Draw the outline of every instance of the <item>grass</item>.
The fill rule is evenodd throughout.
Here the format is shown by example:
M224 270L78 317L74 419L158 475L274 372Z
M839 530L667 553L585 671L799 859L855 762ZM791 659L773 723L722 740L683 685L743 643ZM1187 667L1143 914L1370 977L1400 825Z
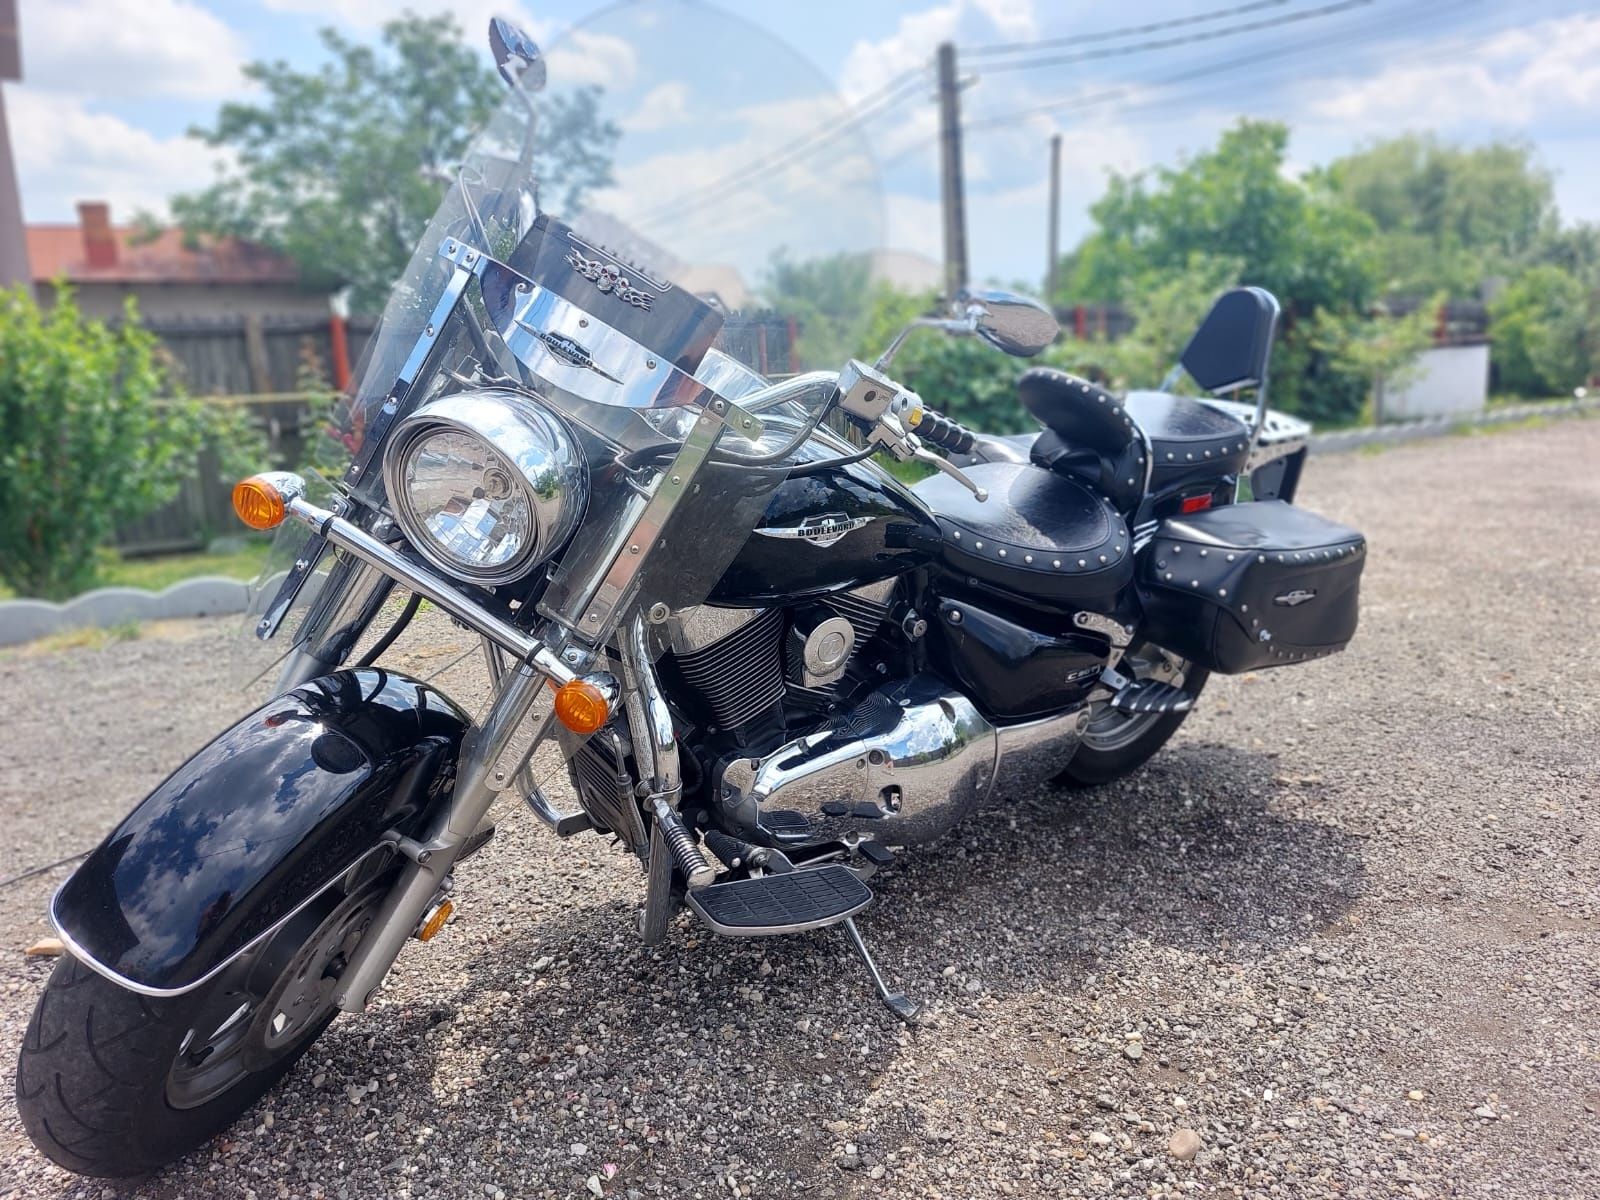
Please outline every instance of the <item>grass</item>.
M98 650L115 643L136 640L143 635L139 621L130 620L107 627L84 627L46 636L26 645L25 650L30 653L45 653L68 650L89 649Z
M270 547L263 541L228 553L199 553L133 558L114 557L102 570L102 586L125 586L157 591L185 579L209 575L246 580L254 579L260 571Z
M245 546L239 550L225 553L194 553L133 558L126 558L109 551L105 553L98 571L97 587L132 587L158 592L173 584L186 579L210 575L245 580L253 579L259 574L269 549L269 543L262 542ZM0 584L0 599L14 598L15 592Z

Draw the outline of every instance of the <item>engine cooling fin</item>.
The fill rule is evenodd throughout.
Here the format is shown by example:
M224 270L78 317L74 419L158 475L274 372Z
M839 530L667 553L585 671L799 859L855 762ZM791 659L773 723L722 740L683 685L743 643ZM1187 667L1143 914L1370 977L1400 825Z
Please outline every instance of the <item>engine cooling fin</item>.
M722 640L696 651L679 654L677 660L686 681L698 692L722 728L736 728L776 703L783 694L782 643L784 616L780 609L770 609Z

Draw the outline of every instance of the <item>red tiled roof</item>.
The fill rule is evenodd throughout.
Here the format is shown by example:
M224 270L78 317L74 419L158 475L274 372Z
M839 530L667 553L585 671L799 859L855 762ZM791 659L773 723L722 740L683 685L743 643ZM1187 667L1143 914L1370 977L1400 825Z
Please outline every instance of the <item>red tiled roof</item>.
M226 284L257 283L292 284L298 280L298 271L291 261L267 249L238 239L201 239L195 246L185 245L185 234L175 229L164 230L151 241L138 243L135 229L115 226L110 230L117 243L116 263L103 267L90 267L82 227L76 224L40 224L26 227L26 243L32 277L36 282L47 282L63 275L73 283L203 283Z

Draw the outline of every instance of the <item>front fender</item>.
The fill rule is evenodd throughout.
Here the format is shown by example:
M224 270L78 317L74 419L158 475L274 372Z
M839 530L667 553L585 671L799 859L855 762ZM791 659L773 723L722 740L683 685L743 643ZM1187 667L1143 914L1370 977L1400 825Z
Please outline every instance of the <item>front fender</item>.
M449 798L468 717L441 693L394 671L358 668L317 678L266 703L194 755L124 819L59 889L51 905L52 923L74 955L117 982L147 995L175 994L190 990L279 925L373 852L389 829L411 836L420 831L430 810Z

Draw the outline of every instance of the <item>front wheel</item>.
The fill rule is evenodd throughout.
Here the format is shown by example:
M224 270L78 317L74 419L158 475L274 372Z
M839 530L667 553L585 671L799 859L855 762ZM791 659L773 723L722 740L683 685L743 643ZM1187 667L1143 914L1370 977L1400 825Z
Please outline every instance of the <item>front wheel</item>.
M22 1045L16 1079L17 1106L25 1128L35 1145L58 1165L81 1174L111 1178L143 1174L180 1157L229 1125L277 1082L337 1015L331 992L343 963L372 921L385 889L374 883L352 895L309 906L278 933L197 988L177 996L149 997L131 992L67 955L58 963L37 1004Z
M1132 772L1149 760L1180 727L1189 712L1127 714L1103 702L1092 714L1081 743L1069 763L1054 782L1067 787L1082 788L1107 784ZM1123 674L1140 679L1152 678L1179 686L1197 701L1210 673L1147 642L1132 646L1119 665Z

